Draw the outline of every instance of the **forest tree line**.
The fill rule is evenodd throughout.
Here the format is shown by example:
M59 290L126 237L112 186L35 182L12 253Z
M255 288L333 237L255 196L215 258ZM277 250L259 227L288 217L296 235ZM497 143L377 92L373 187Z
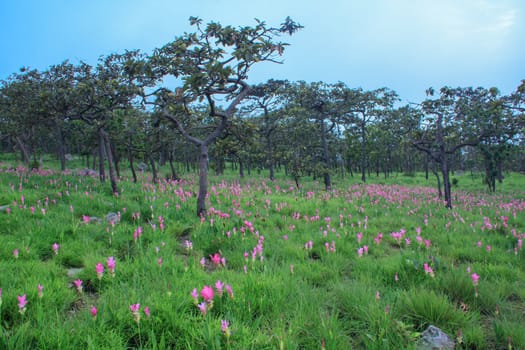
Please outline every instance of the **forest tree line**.
M336 83L272 80L255 85L247 83L250 69L261 62L280 63L287 44L279 41L281 36L294 34L301 26L289 18L276 28L258 20L254 26L236 28L212 22L205 25L200 18L193 17L189 20L195 31L181 36L148 54L136 50L102 56L96 65L66 61L42 71L25 67L0 83L0 145L2 152L16 152L29 168L36 167L41 154L55 154L61 163L62 170L67 170L67 154L84 156L86 167L97 169L101 182L110 179L113 191L117 192L122 160L129 167L136 182L137 163L147 163L155 180L159 177L157 167L170 163L171 178L178 179L180 171L198 169L200 176L198 215L205 215L204 198L207 190L206 175L209 167L220 174L228 164L233 164L242 176L252 171L264 171L272 181L280 168L299 185L301 177L307 175L322 179L327 190L332 187L332 175L359 176L364 183L370 175L389 177L394 171L411 174L419 170L434 174L443 187L446 204L451 207L450 172L456 170L482 172L488 187L495 192L497 181L503 181L503 170L525 172L524 134L525 120L525 80L510 95L502 95L497 88L443 87L436 91L429 87L422 103L401 106L398 94L387 87L369 91L349 86L343 82Z

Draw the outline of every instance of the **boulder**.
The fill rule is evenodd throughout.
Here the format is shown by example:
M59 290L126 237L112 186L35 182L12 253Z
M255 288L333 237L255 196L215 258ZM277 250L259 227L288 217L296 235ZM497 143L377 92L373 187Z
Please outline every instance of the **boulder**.
M445 333L437 327L430 325L421 335L421 337L417 343L416 350L453 350L455 347L455 342Z
M120 217L115 213L111 212L106 215L106 222L110 224L115 224L120 222Z

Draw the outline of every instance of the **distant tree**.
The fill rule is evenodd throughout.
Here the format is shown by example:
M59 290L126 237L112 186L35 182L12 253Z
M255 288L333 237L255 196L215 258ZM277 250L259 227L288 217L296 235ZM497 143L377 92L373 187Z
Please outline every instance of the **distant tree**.
M477 126L477 117L474 102L480 90L475 90L471 88L456 88L442 87L439 98L425 100L422 105L425 116L422 123L423 129L413 138L413 146L426 154L439 164L442 177L446 208L452 208L452 202L450 176L450 168L451 156L466 146L475 146L479 143L480 135ZM427 89L427 95L431 98L434 94L433 89Z
M390 111L398 97L395 92L386 88L382 88L371 91L365 91L361 88L355 89L351 89L344 87L339 93L339 98L345 106L345 113L343 119L347 128L351 128L356 131L361 143L361 157L360 161L361 173L361 180L366 183L366 175L368 160L367 140L368 136L368 126L379 121L379 118Z
M289 18L278 28L268 27L265 22L257 20L255 27L244 27L236 28L212 22L204 26L201 19L192 16L189 23L197 28L194 33L186 33L154 52L150 60L153 72L160 83L170 76L182 81L182 85L179 89L170 90L164 87L158 89L154 95L158 98L155 102L162 113L186 139L198 147L200 151L199 192L197 200L197 216L206 216L205 200L207 192L208 148L221 134L226 128L241 102L249 95L250 87L247 82L248 72L254 64L265 61L274 62L283 52L287 44L274 41L274 38L284 34L293 34L302 27ZM206 123L207 133L202 138L196 137L194 131L186 128L187 120L194 117L195 107L205 105L210 118L217 121L214 125L210 123Z

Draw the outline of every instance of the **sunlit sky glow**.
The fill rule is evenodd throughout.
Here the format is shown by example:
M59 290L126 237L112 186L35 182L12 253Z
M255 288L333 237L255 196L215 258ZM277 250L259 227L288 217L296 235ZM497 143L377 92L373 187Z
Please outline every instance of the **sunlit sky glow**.
M525 1L521 0L303 0L269 0L254 2L243 0L105 0L78 1L64 0L8 0L0 2L0 79L5 79L23 66L44 70L67 59L76 64L81 60L94 65L99 56L138 48L147 53L186 31L191 31L188 20L191 15L201 17L205 22L217 21L225 25L253 25L256 18L266 21L269 25L278 26L288 15L306 27L293 37L281 39L291 44L284 54L285 64L266 64L255 66L250 76L250 82L261 82L271 78L295 80L334 82L341 81L352 87L374 89L386 86L396 91L404 102L417 102L423 100L427 87L458 86L498 87L504 95L512 92L525 76Z

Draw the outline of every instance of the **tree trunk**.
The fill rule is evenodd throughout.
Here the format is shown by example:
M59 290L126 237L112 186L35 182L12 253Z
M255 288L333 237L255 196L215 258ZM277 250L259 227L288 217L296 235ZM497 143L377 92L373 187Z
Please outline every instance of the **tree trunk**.
M59 160L60 158L61 167L61 171L65 171L66 169L66 161L65 152L66 154L64 136L62 130L62 129L57 123L56 125L58 142Z
M112 191L112 193L117 195L119 192L117 185L117 180L115 175L113 157L113 153L111 148L111 144L108 133L102 128L101 127L100 131L103 138L105 142L105 148L108 161L108 168L110 180Z
M128 142L128 159L130 167L132 174L134 184L135 183L137 183L137 177L136 172L134 166L134 159L132 150L131 137L129 137Z
M323 153L323 172L325 188L327 191L331 190L331 183L330 168L329 159L328 146L326 136L326 127L325 123L323 118L323 120L321 120L321 138Z
M439 174L433 167L432 171L435 176L437 181L438 195L438 196L440 200L443 196L442 192L441 181L439 175Z
M20 149L21 156L22 160L23 163L28 165L30 161L30 153L27 147L17 135L15 138L15 139Z
M179 177L175 168L174 163L173 151L170 151L168 157L170 167L171 171L171 176L172 180L179 180Z
M150 164L152 171L152 181L153 183L157 183L158 181L158 175L153 156L152 157L151 153L148 153L147 158Z
M239 160L239 174L240 178L244 178L244 163L242 159L240 157Z
M366 181L366 129L364 120L361 126L361 139L362 144L361 155L361 179L364 184Z
M104 160L105 162L104 138L102 134L99 129L99 145L98 149L99 153L99 177L101 182L105 182L106 178L105 173L105 169Z
M202 217L206 217L206 210L205 201L207 193L208 183L207 177L208 171L208 147L204 142L200 144L199 176L199 191L197 201L197 216Z
M448 163L448 159L446 154L442 157L441 164L441 169L443 180L443 184L446 208L450 209L452 208L451 187L449 175Z

